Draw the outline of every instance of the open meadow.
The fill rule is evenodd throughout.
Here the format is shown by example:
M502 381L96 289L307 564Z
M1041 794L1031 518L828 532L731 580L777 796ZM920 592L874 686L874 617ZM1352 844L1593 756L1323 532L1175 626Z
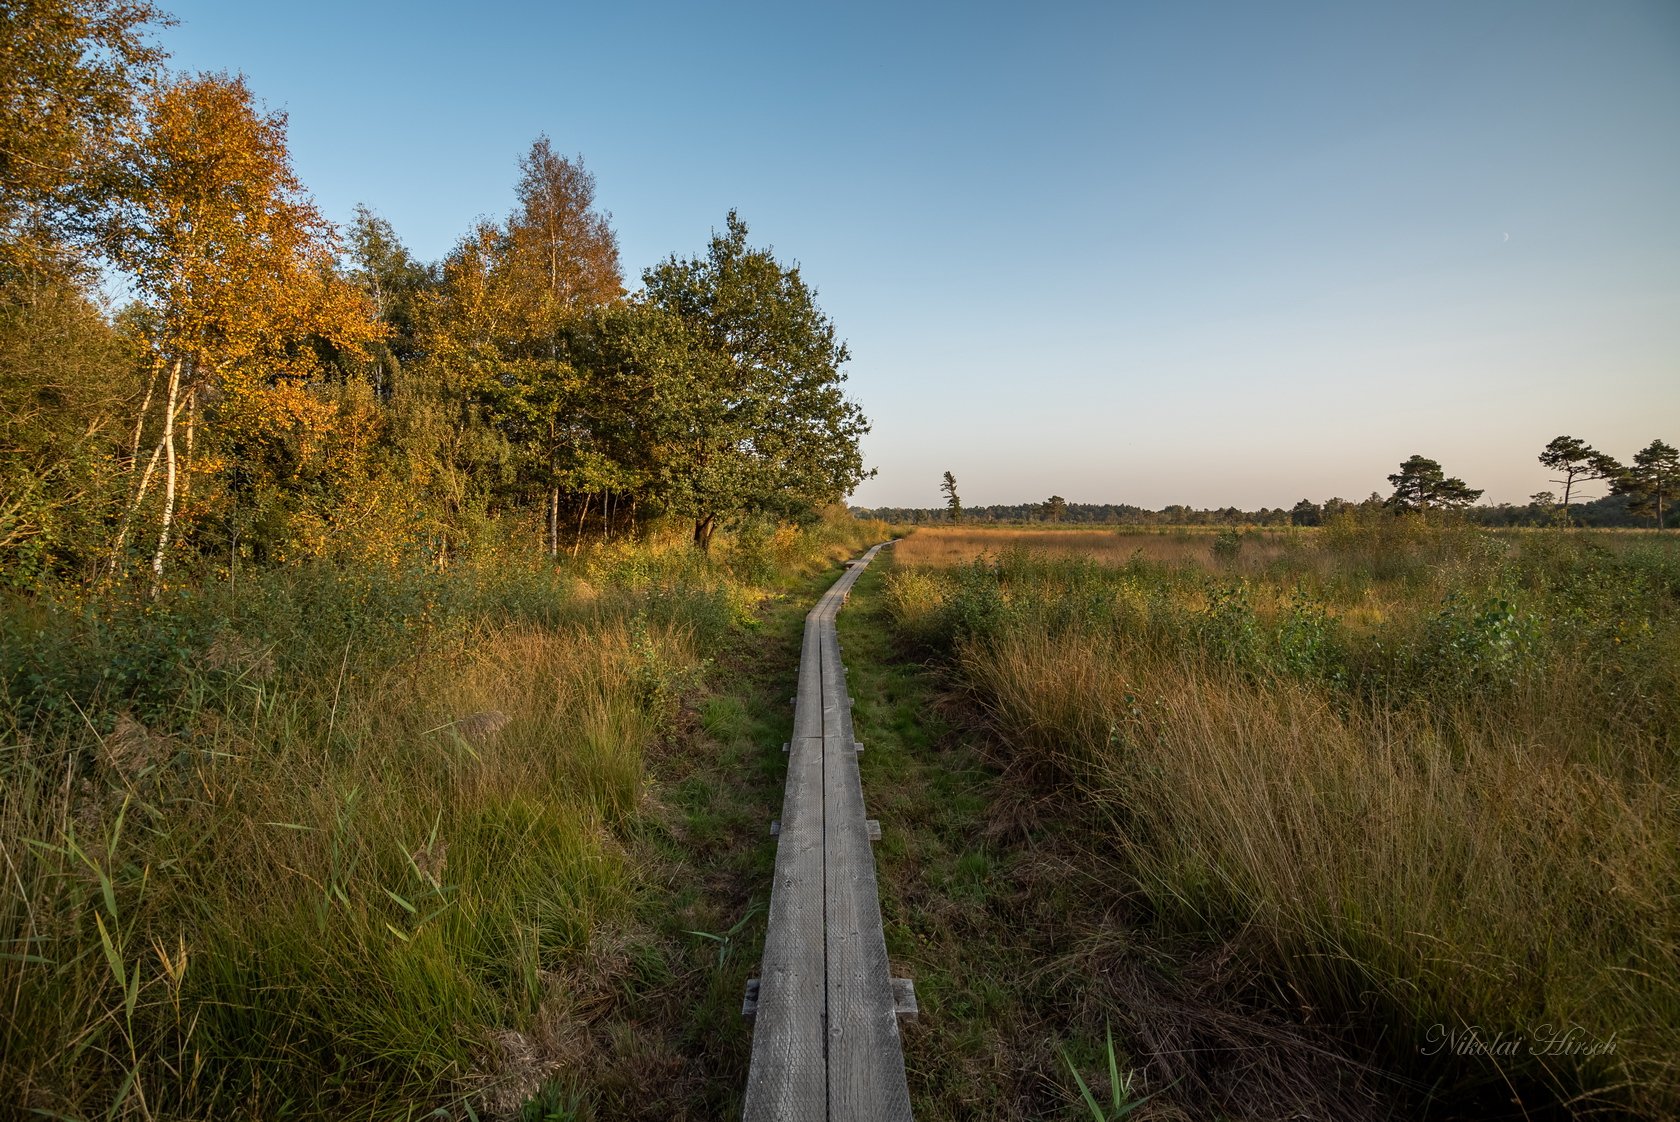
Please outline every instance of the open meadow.
M1223 946L1222 956L1253 969L1270 1004L1349 1039L1397 1077L1456 1109L1612 1109L1665 1118L1680 1110L1680 818L1680 543L1665 535L1568 531L1501 533L1384 514L1281 535L919 530L898 546L888 588L900 638L946 658L955 684L977 701L1006 772L1041 795L1071 801L1088 830L1080 850L1151 937ZM1096 903L1075 943L1113 942ZM1161 1078L1171 1063L1133 1054Z

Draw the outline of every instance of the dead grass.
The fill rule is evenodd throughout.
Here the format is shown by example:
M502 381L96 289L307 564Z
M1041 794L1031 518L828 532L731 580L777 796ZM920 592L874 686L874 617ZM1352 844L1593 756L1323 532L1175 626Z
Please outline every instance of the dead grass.
M1052 558L1079 558L1117 567L1138 560L1155 563L1188 564L1212 567L1219 563L1212 549L1217 533L1211 530L1109 530L952 527L917 528L893 547L901 565L916 568L945 568L1010 551L1021 551ZM1260 568L1281 555L1308 530L1254 530L1242 532L1236 565L1245 571Z

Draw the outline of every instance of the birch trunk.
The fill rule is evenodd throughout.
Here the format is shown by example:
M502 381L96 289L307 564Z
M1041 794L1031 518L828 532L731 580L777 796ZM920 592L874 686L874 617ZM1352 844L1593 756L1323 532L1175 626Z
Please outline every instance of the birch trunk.
M585 493L584 500L580 513L575 540L571 553L571 558L575 560L581 546L581 541L584 523L590 503L591 493Z
M195 444L196 423L198 411L198 388L195 384L187 394L186 444L180 495L180 501L184 506L190 493Z
M560 525L559 521L560 501L560 490L558 486L553 486L550 491L548 506L547 532L547 552L551 558L557 558L559 553L559 539Z
M132 472L137 462L139 448L146 416L149 411L157 382L163 366L161 357L155 357L147 387L140 407L130 444L130 455L128 459L128 471Z
M135 494L124 514L111 548L108 567L109 574L114 575L120 562L121 554L134 517L148 492L163 450L161 441L154 448Z
M175 508L177 484L177 467L174 434L176 409L180 388L181 362L177 361L172 369L168 386L164 430L161 442L164 452L166 475L163 511L157 548L153 558L151 594L154 598L160 593L167 547L169 543Z
M154 448L146 468L124 515L112 544L107 572L114 577L121 560L121 554L134 518L147 495L165 446L162 438ZM140 433L153 395L149 386L143 405L141 415L136 427L136 437ZM178 378L182 364L178 359L172 371L172 381ZM166 431L172 423L174 412L172 408L165 417ZM132 460L137 460L138 446L134 445L130 471L133 467Z

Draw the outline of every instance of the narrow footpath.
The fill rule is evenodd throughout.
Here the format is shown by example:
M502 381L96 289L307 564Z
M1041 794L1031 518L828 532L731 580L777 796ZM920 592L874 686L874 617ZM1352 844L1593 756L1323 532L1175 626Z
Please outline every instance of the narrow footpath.
M859 574L881 549L878 544L853 563L806 617L782 815L776 826L778 846L760 978L750 985L744 1008L755 1020L744 1116L750 1122L869 1122L912 1118L898 1020L915 1014L909 983L897 983L890 977L871 843L880 828L866 818L848 690L836 625L837 616Z

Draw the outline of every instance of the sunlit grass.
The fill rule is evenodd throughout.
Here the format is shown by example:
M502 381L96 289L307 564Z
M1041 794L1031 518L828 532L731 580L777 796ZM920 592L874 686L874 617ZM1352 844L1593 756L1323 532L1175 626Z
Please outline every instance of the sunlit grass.
M643 830L660 797L647 753L679 730L679 706L700 680L709 651L779 584L881 537L882 527L837 523L716 544L712 562L668 541L612 546L558 570L516 556L445 572L283 571L252 577L237 591L203 589L150 604L9 605L0 724L0 837L6 881L0 907L0 1101L62 1117L415 1117L437 1108L506 1116L531 1098L587 1104L591 1017L634 965L625 956L658 893Z
M1665 1117L1680 1107L1680 824L1680 546L1656 539L1560 534L1499 535L1382 523L1336 527L1244 573L1196 558L1098 563L1012 550L980 564L916 566L906 551L890 581L900 628L911 638L956 652L962 674L1007 738L1020 776L1081 795L1090 811L1093 856L1129 885L1165 928L1239 941L1324 1020L1353 1015L1370 1025L1398 1066L1440 1083L1442 1093L1510 1080L1520 1091ZM1443 1031L1519 1034L1531 1042L1570 1026L1607 1049L1596 1055L1536 1053L1463 1060L1439 1046Z

